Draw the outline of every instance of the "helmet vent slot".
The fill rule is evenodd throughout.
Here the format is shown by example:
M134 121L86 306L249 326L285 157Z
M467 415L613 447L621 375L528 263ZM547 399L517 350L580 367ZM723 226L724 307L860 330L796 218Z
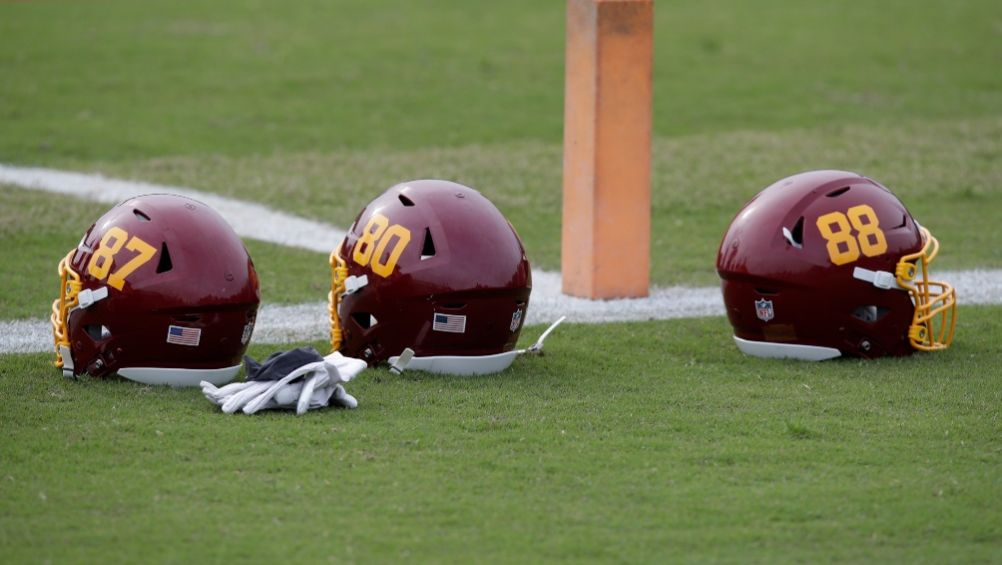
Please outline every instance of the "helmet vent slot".
M758 294L766 296L773 296L778 294L777 290L772 289L760 288L756 288L755 290Z
M181 315L173 316L173 321L178 322L191 323L200 321L200 316L197 314L183 314Z
M171 256L165 241L162 244L160 256L155 273L159 274L170 271L173 268Z
M795 248L802 249L803 245L803 233L804 217L800 216L791 231L784 226L782 230L782 234L789 244Z
M901 223L894 228L894 229L898 229L906 227L907 223L907 215L903 213Z
M445 303L440 305L441 308L446 309L451 309L455 310L462 309L466 307L466 303Z
M403 194L398 194L398 197L401 202L404 206L410 207L415 205L413 201L409 198Z
M849 191L851 187L847 186L831 191L825 195L830 198L834 198L839 196Z
M436 255L436 248L429 227L426 227L425 236L421 252L421 260L428 259Z
M868 323L873 323L878 321L884 317L890 310L886 308L874 305L868 305L864 306L860 306L853 310L851 315L858 320Z
M140 210L138 209L134 209L133 211L134 215L142 221L148 222L152 219L146 214Z
M352 320L361 327L364 329L369 329L378 324L377 318L369 313L361 312L351 313Z

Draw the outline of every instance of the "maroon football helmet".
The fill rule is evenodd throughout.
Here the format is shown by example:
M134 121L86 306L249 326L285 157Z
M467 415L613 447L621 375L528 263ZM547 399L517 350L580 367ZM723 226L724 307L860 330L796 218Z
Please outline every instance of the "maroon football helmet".
M346 355L364 359L371 365L411 349L416 357L455 356L489 356L511 351L518 340L532 288L530 266L518 235L498 209L475 189L444 180L416 180L391 187L365 207L353 223L343 242L331 253L332 287L329 297L332 347Z
M52 321L57 361L66 376L118 374L137 382L195 387L202 379L219 385L232 379L240 368L241 358L252 334L260 298L257 275L242 241L218 213L199 201L177 195L157 194L136 197L115 206L87 230L78 246L59 263L61 282L60 296L53 304Z
M819 360L842 355L867 358L907 355L915 350L934 351L947 348L953 339L956 317L955 290L947 283L929 280L929 265L940 250L938 241L915 221L903 204L885 187L871 179L850 172L825 170L802 173L779 181L761 191L737 214L724 236L717 256L717 270L721 278L724 301L738 347L747 354L769 357L788 357Z

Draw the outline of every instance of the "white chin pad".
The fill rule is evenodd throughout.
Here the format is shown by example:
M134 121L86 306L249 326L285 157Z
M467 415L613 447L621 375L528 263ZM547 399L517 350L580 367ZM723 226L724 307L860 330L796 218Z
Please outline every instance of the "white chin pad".
M842 356L838 349L826 347L795 344L777 343L747 340L734 336L734 340L739 350L750 356L770 358L787 358L811 361L819 361Z
M433 373L463 376L481 375L501 372L510 366L520 353L519 349L493 355L479 356L443 356L413 357L405 365L406 370L418 370ZM389 357L388 361L392 367L397 363L399 356Z
M216 386L220 386L232 381L242 366L238 365L216 369L191 369L169 368L139 367L121 368L117 372L120 376L133 381L153 385L167 385L175 387L198 387L201 381L207 381Z

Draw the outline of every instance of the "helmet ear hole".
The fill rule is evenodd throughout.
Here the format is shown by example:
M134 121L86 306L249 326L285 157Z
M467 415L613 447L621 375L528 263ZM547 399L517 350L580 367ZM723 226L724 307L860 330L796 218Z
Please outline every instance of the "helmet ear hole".
M111 332L106 326L99 324L91 324L84 327L84 330L91 339L95 341L99 341L107 338L111 336Z
M351 314L351 316L355 323L360 327L367 330L377 325L379 321L372 314L365 312L356 312Z
M851 314L854 318L867 323L875 323L884 317L889 311L890 309L874 305L866 305L855 308Z

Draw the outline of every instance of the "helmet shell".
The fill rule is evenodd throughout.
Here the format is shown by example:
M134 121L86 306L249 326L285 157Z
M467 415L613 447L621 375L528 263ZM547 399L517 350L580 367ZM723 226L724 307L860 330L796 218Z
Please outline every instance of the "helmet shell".
M741 209L726 231L718 252L717 263L727 314L737 337L747 340L836 348L844 355L867 357L910 354L908 330L916 309L907 291L888 291L853 276L856 267L893 273L902 256L922 250L923 242L919 227L903 204L891 191L872 179L847 171L824 170L801 173L781 180L764 189ZM871 232L880 230L885 245Z
M511 350L517 342L528 305L531 288L531 270L521 240L507 219L486 197L470 187L443 180L418 180L394 185L366 206L359 214L337 252L347 264L349 277L366 277L368 283L359 290L341 295L337 316L343 329L342 353L376 363L411 347L417 356L454 355L489 355Z
M107 288L108 296L87 307L70 310L66 321L75 374L102 376L124 368L217 369L240 364L253 330L260 298L259 282L251 259L239 237L220 215L210 207L194 199L170 194L151 194L130 199L109 210L88 229L68 264L80 276L81 290ZM154 253L144 261L140 250L145 243ZM113 284L117 272L119 289Z

